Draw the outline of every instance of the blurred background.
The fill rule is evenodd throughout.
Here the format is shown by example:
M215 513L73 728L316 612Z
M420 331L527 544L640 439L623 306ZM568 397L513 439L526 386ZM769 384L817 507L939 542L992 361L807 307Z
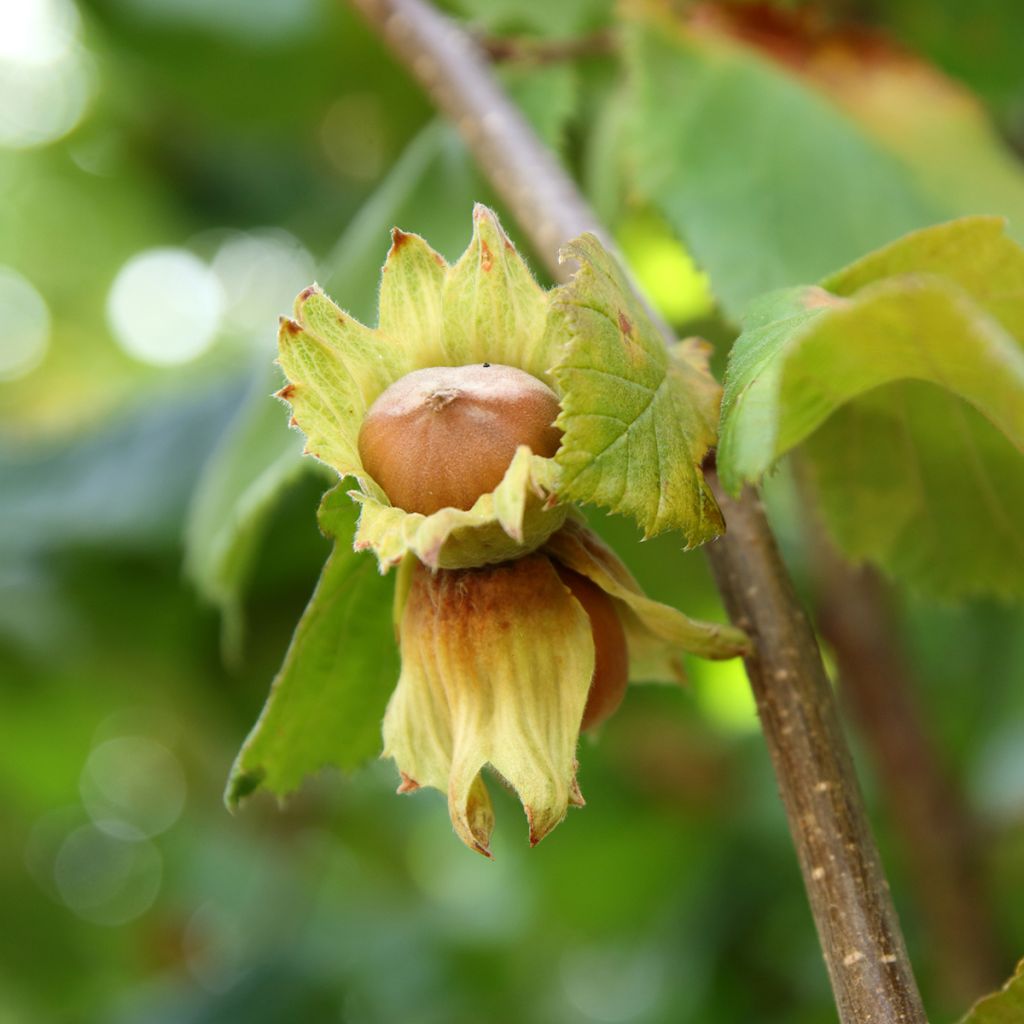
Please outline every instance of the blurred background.
M835 1013L779 801L740 665L691 662L691 689L636 688L597 741L583 742L580 778L589 803L533 852L515 800L500 793L494 864L472 855L453 837L439 793L396 798L394 766L378 762L350 779L325 771L282 808L263 795L231 818L220 799L233 757L256 716L328 550L314 517L327 477L308 461L273 392L276 319L314 277L350 312L373 323L378 275L393 223L422 234L451 259L469 242L471 202L496 203L457 139L341 0L10 0L0 6L0 771L0 1023L34 1024L343 1021L351 1024L829 1022ZM746 300L768 287L810 281L909 229L970 211L1000 213L1024 233L1024 8L1011 0L721 4L453 0L447 5L487 46L513 96L581 182L659 307L681 331L711 338L720 370ZM966 802L959 831L974 870L976 970L958 978L948 968L960 953L935 931L921 874L869 736L851 726L859 767L932 1019L951 1020L1024 953L1024 633L1018 593L958 601L910 581L889 586L891 640L943 786ZM673 536L640 545L627 523L593 518L654 595L701 617L724 618L700 552L682 555ZM806 528L787 468L768 481L771 513L800 586L812 593Z

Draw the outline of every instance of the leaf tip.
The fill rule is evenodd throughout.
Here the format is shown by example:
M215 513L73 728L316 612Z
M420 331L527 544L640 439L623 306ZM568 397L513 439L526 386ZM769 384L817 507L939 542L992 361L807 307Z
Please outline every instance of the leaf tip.
M400 771L401 781L396 790L396 794L406 794L414 792L421 788L420 783L403 771ZM383 753L381 756L385 756Z
M283 343L292 338L303 333L303 327L294 319L282 316L279 320L279 340Z
M586 806L586 802L580 789L577 778L574 773L571 782L569 796L569 804L575 807L582 808Z
M262 767L250 770L237 769L233 771L224 794L224 802L229 812L234 813L243 801L259 788L265 777L265 771Z
M390 257L397 253L406 245L407 245L414 236L410 233L406 232L396 226L391 228L391 247L388 256Z
M298 295L295 301L295 309L297 313L305 303L314 296L319 294L323 294L322 290L316 282L314 282L302 290Z
M516 247L502 226L498 217L494 210L484 204L478 202L474 204L473 214L474 232L474 241L479 240L481 265L485 272L489 270L493 264L494 257L483 236L490 235L492 239L501 243L507 252L516 253Z
M531 848L536 847L565 817L565 808L561 814L556 813L553 808L545 808L539 814L534 807L527 805L523 807L527 818L529 833L529 844Z
M473 208L472 216L474 223L478 223L488 221L493 222L497 222L497 218L493 211L485 204L480 202L475 202Z

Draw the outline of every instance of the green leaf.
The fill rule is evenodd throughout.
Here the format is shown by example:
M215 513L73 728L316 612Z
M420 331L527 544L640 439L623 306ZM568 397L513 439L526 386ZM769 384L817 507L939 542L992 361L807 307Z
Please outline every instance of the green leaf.
M805 439L839 406L880 385L902 379L917 379L939 385L974 404L1018 446L1024 446L1024 355L1014 338L949 281L924 275L893 278L863 290L854 300L837 300L815 287L787 292L786 301L795 309L780 322L744 332L736 344L736 357L727 376L719 460L723 483L735 494L744 482L757 480L780 456Z
M904 45L887 44L881 35L867 48L858 32L821 36L811 41L814 55L803 63L800 71L856 121L859 126L911 169L917 188L951 214L997 213L1009 217L1016 237L1024 240L1024 168L1008 144L1000 136L986 108L964 84L961 76L947 77L940 68L914 56ZM1018 37L1007 24L1009 8L1002 10L1001 31L1010 40ZM905 33L896 33L902 44L909 42ZM934 18L935 7L921 5ZM990 46L999 33L992 32L989 41Z
M950 599L987 592L1013 598L1024 594L1024 459L1011 443L972 407L928 384L908 381L887 385L840 408L806 442L800 453L824 520L839 546L852 561L870 559L894 576L939 597Z
M735 493L744 482L758 480L778 458L803 441L826 519L841 546L853 559L871 558L905 579L950 596L984 590L1010 594L1024 590L1024 526L1016 512L1024 492L1024 348L1013 332L1024 331L1024 254L990 218L974 218L915 233L831 276L825 282L839 294L808 286L770 295L754 306L731 356L725 385L718 464L724 486Z
M978 216L961 218L911 233L837 271L822 281L822 287L837 295L850 296L869 284L889 276L914 273L939 274L955 282L1017 338L1024 339L1024 249L1007 235L1007 224L1002 218Z
M553 372L562 393L562 413L557 422L564 432L563 444L556 458L563 471L561 495L633 516L649 536L667 529L679 529L692 547L722 532L722 517L702 475L701 462L714 442L720 389L706 368L707 345L695 340L677 345L670 353L614 260L593 235L585 235L564 249L564 257L579 260L581 266L571 283L559 290L549 331L564 337L562 354Z
M624 88L611 88L606 97L598 92L594 98L588 97L593 107L590 117L590 129L587 135L581 161L580 175L584 191L601 223L617 230L630 186L626 155L623 143L633 115L631 94Z
M579 85L575 68L569 63L552 63L544 66L527 60L521 64L513 64L502 70L502 83L543 142L556 152L562 149L566 127L576 112L579 96Z
M240 654L243 626L241 598L273 508L282 491L312 464L301 460L302 439L298 433L284 429L285 413L271 394L280 375L274 372L268 357L266 372L260 373L248 398L205 466L189 507L185 541L185 570L198 591L223 614L223 646L230 661Z
M978 1001L959 1024L1017 1024L1024 1019L1024 959L1018 964L1015 974L1000 991L987 996Z
M337 542L296 630L283 665L273 683L267 703L235 762L224 799L232 808L261 785L281 796L297 788L304 776L329 765L351 770L380 751L380 725L390 692L399 676L391 613L393 584L378 575L372 559L354 556L346 540ZM351 536L356 508L339 487L326 494L320 513L321 528L327 533L341 537Z
M661 209L711 279L713 289L729 316L738 317L752 298L771 289L817 280L831 269L907 231L942 218L947 210L922 194L909 170L813 89L736 43L690 30L666 16L659 23L643 19L634 26L627 50L632 97L625 149L630 154L637 188Z

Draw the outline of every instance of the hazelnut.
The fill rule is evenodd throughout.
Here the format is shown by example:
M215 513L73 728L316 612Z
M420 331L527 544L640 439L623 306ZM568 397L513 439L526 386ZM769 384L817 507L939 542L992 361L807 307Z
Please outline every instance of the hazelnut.
M595 667L580 729L585 730L601 723L615 712L623 699L628 682L628 650L623 626L611 598L598 586L586 577L555 562L555 567L562 581L586 612L590 620L595 649Z
M427 515L446 507L469 509L480 496L493 490L502 479L519 445L527 445L536 454L551 458L560 446L561 431L552 425L559 413L559 400L553 391L534 376L511 366L486 363L453 367L435 367L411 372L387 388L369 408L359 434L359 454L366 471L381 486L393 506Z

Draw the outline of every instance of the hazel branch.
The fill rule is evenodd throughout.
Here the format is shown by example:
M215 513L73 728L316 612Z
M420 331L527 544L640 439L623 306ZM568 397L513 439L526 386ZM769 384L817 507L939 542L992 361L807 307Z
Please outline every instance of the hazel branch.
M841 696L866 744L882 786L882 796L901 847L940 976L939 980L951 1005L967 1005L999 984L1001 964L991 916L984 893L979 862L978 825L936 750L917 699L915 678L907 665L894 626L891 594L876 572L847 564L822 534L813 538L817 627L836 656Z
M358 9L436 105L454 123L484 174L526 233L556 280L566 280L571 273L557 262L557 249L575 234L590 231L598 235L605 246L614 247L610 237L552 153L536 137L529 123L507 96L493 74L482 51L467 32L423 2L403 0L352 0L352 5Z
M722 492L712 468L707 473L725 515L729 534L709 545L709 554L722 597L734 622L752 634L757 651L745 661L792 833L842 1024L925 1024L925 1016L883 872L814 634L794 593L757 496L749 488L735 501ZM421 0L351 0L457 128L471 152L555 278L564 281L569 271L557 261L558 246L583 232L592 231L611 249L610 239L573 182L504 93L483 56L465 32Z
M724 514L729 532L707 546L713 571L731 620L754 637L755 653L746 659L746 667L784 804L842 1024L874 1022L923 1024L926 1020L885 876L871 832L835 701L810 624L796 596L757 495L749 487L735 500L723 491L711 466L706 475Z

